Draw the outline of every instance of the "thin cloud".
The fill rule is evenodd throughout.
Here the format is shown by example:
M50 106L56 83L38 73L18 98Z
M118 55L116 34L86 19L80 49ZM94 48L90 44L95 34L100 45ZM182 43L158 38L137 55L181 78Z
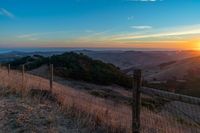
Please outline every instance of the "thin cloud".
M37 39L39 38L35 36L40 35L36 33L34 34L25 34L17 36L17 38L23 39L27 39L33 41L39 40Z
M67 31L57 31L53 32L46 32L38 33L24 34L18 35L17 38L30 38L40 36L53 34L62 33L69 32Z
M16 18L15 17L15 15L7 10L3 8L0 8L0 15L8 17L12 19Z
M151 2L162 1L160 0L128 0L126 1L135 2Z
M160 2L164 0L127 0L125 1L132 2L142 2L147 3Z
M152 29L152 26L143 25L141 26L131 26L131 28L141 30L148 29Z
M137 43L186 43L189 41L183 40L150 40L152 41L146 40L133 40L135 41L131 40L127 40L127 41L124 42L127 43L134 43L132 42Z
M134 16L130 16L129 15L128 20L133 20L134 18Z
M130 33L128 34L117 35L112 37L111 36L112 40L134 40L141 39L152 38L156 38L165 37L163 38L170 37L177 37L184 36L195 35L200 34L200 25L195 25L197 26L185 27L175 29L171 28L172 29L168 28L168 31L164 31L162 30L155 32L139 34L135 34L135 35Z
M91 33L95 31L92 30L85 30L86 33Z
M17 38L28 38L39 35L37 34L25 34L17 36Z
M83 36L82 36L75 38L74 38L69 41L76 42L89 42L93 41L98 42L106 41L107 35L111 30L105 30L103 31L96 32L94 31L90 32L90 34Z

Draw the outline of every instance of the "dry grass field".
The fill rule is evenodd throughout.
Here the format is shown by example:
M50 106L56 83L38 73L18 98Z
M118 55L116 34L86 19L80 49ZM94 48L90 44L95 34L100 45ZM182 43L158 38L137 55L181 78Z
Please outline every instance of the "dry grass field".
M6 89L0 88L0 132L3 133L39 133L75 133L79 132L84 133L93 132L91 133L96 133L107 132L103 128L99 126L95 128L95 130L91 128L90 127L87 122L84 115L76 116L74 116L73 109L68 110L64 110L55 102L47 98L42 97L39 95L31 96L31 95L21 98L21 97L20 93L16 92L11 89Z
M91 129L96 129L100 124L104 129L108 129L104 132L112 132L116 133L118 132L131 133L132 110L130 106L114 102L115 101L108 100L90 95L90 94L81 91L68 86L59 84L54 82L52 92L55 96L58 103L61 109L65 111L71 110L73 107L73 112L76 116L80 116L85 115L80 119L85 119L84 122L88 121L87 122ZM189 126L179 122L175 120L172 116L168 115L164 115L159 113L156 113L143 107L141 111L141 122L142 132L163 133L188 133L193 132L198 130L192 130ZM49 90L49 80L36 76L31 75L26 73L23 80L21 72L12 70L9 75L7 69L0 69L0 84L1 88L14 90L22 95L22 97L27 97L31 89L35 89L44 90Z

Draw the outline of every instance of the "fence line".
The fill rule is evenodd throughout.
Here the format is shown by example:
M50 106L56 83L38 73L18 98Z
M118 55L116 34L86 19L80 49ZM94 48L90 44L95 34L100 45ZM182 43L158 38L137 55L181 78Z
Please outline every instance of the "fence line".
M174 93L172 92L163 91L163 90L154 89L146 87L142 87L141 90L142 93L144 94L158 96L163 98L172 99L170 100L180 101L186 103L195 104L200 105L200 98L188 96Z
M143 95L162 98L163 99L167 99L171 101L179 101L184 103L193 104L199 108L200 102L200 98L193 97L174 93L160 90L144 87L141 86L141 76L142 70L135 70L133 74L133 85L132 92L133 96L132 101L132 125L129 123L132 128L130 132L130 130L127 132L138 133L148 131L158 133L177 132L181 133L185 130L186 132L190 132L194 133L200 131L200 119L198 118L191 117L191 114L188 114L181 110L184 106L190 109L191 105L178 106L170 105L169 106L173 107L176 112L172 115L176 115L176 113L180 113L179 115L188 121L188 124L183 123L181 117L181 123L177 122L174 118L175 117L170 115L165 112L158 113L150 110L150 108L144 109L141 104ZM112 109L109 108L110 106L101 101L96 99L93 102L93 97L88 95L89 99L82 93L78 93L78 103L76 99L77 93L72 92L70 93L64 93L65 88L63 86L53 82L53 63L50 66L50 75L49 79L44 81L49 81L49 84L44 84L46 83L41 82L42 78L39 82L44 85L47 90L53 93L57 93L56 91L60 90L62 95L65 94L64 101L69 102L69 100L74 101L79 105L79 108L83 107L88 109L87 104L96 108L103 108L100 110L105 110L107 118L112 116L113 114L118 115L115 119L109 120L111 121L120 122L119 126L122 124L120 121L126 122L126 118L129 122L131 115L129 112L131 110L120 109L121 106L118 107L114 105L114 107L112 106ZM30 75L25 76L24 64L21 71L22 75L22 84L25 89L24 85L26 78L33 78L36 76ZM7 67L8 72L8 76L12 77L12 71L10 74L10 63ZM162 125L158 128L155 122L159 120ZM193 111L199 110L195 108L189 113L193 113ZM155 99L153 99L155 103L160 102ZM125 127L130 128L129 126L123 124ZM84 103L86 105L81 105L80 102ZM148 119L152 119L149 121L152 123L148 123ZM184 129L184 126L188 126L186 128L187 130ZM95 113L95 109L91 112ZM102 111L101 114L106 115ZM39 80L38 77L34 80ZM167 123L170 125L163 125ZM108 111L110 114L108 116ZM146 116L151 116L151 118ZM170 127L171 129L166 129ZM17 74L13 76L17 76ZM110 112L109 111L114 111Z
M111 104L107 104L108 100L101 98L96 97L84 92L78 91L73 89L73 88L59 84L55 82L52 85L52 92L54 96L55 94L57 99L58 97L58 102L64 107L69 107L74 106L79 110L82 112L86 112L92 116L94 116L99 121L97 122L102 121L103 126L110 126L114 128L111 130L116 130L116 132L121 126L124 130L124 132L131 133L131 120L129 117L131 116L131 112L130 107L125 105L119 104L116 105L114 102L108 102ZM8 67L5 69L1 69L0 72L0 77L5 79L4 80L0 80L0 83L6 88L12 88L18 90L21 88L22 71L10 70L10 74L8 75L7 71ZM25 85L26 83L25 88L27 92L32 89L39 89L47 91L50 91L50 78L48 79L43 78L29 74L24 74L25 79L24 83ZM124 118L122 119L119 118Z

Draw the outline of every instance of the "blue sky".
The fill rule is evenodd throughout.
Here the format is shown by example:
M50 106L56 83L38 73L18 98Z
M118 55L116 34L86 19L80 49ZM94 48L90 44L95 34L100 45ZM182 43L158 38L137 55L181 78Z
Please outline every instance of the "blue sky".
M193 48L199 48L200 42L199 36L200 34L200 13L198 13L200 8L200 0L0 0L0 47L108 47L115 48L121 47L154 48L176 48L180 49Z

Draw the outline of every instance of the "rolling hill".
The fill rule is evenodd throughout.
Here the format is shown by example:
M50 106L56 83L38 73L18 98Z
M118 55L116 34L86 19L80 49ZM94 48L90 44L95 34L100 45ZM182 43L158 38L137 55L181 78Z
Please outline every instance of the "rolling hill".
M183 80L187 78L188 77L192 77L197 76L197 78L200 74L200 56L196 56L198 57L194 57L181 60L177 61L167 62L169 63L163 63L159 65L154 68L155 71L156 72L146 77L147 80L152 80L154 79L164 81L162 80L167 80L174 79Z
M26 70L28 70L29 71L40 67L43 65L54 64L54 71L56 75L64 78L77 80L81 80L97 84L107 85L111 84L115 84L120 85L126 87L131 87L131 78L129 77L121 71L120 70L120 69L109 63L102 63L104 62L98 60L94 60L91 58L85 55L72 52L67 52L60 55L54 55L50 57L44 57L39 55L29 56L24 57L10 62L12 68L19 69L24 63Z
M127 72L128 72L132 71L133 68L146 68L150 66L154 66L158 65L162 63L168 62L176 60L180 60L196 56L200 55L200 52L196 51L94 51L86 50L82 50L80 51L76 51L76 52L85 54L86 55L94 59L97 59L107 63L111 63L118 67L122 70L124 70Z
M148 70L145 70L147 75L144 76L144 79L148 82L147 85L148 87L166 90L169 91L171 91L182 94L187 95L198 97L200 97L200 56L196 56L198 57L194 57L185 59L179 61L175 61L164 63L161 64L155 67Z

